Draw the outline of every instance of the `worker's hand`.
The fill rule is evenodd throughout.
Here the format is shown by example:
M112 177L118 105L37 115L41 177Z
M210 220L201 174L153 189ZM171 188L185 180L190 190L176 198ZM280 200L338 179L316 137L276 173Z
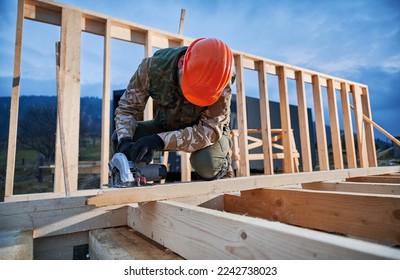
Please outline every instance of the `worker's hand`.
M131 156L132 161L136 162L137 163L144 162L148 165L153 159L154 153L156 151L162 150L164 147L164 143L162 139L157 135L155 134L156 135L146 136L141 138L136 142L134 144L131 150L130 156Z
M122 137L118 142L117 147L117 151L121 153L125 154L128 160L132 160L131 155L131 151L134 145L133 139L130 137Z

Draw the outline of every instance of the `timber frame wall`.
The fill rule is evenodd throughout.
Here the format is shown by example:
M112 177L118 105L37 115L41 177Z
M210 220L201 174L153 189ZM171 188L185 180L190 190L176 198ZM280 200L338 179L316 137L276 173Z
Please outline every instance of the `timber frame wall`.
M124 189L77 191L79 118L70 118L69 114L79 115L80 35L82 31L104 36L104 67L101 175L102 184L107 181L107 167L109 151L109 124L110 84L110 38L144 45L146 57L151 55L153 47L161 48L189 44L192 39L48 1L20 0L18 4L17 33L16 40L5 202L0 204L0 259L72 259L74 246L87 244L97 258L144 258L143 254L137 257L128 254L126 250L139 242L131 242L120 247L114 245L115 235L126 227L129 233L134 230L164 246L184 259L400 259L400 250L392 247L400 245L400 166L377 167L371 122L362 120L371 117L367 86L308 70L235 51L237 99L240 177L206 182L191 182ZM13 187L17 131L23 23L25 18L61 26L61 32L58 95L59 99L54 193L21 195L13 195ZM262 135L265 175L249 176L248 131L247 126L243 72L245 68L257 71L259 75ZM271 139L268 102L267 74L278 75L282 125L282 144L284 152L284 174L273 174ZM293 173L295 166L291 156L292 146L287 84L287 79L296 79L301 133L301 147L302 173ZM312 83L317 128L319 171L312 170L306 103L305 83ZM327 87L333 148L334 170L330 170L326 140L321 87ZM335 91L340 90L343 115L347 156L347 169L342 158ZM358 159L354 143L350 99L351 94L353 99L358 151ZM103 249L98 236L106 236ZM144 251L136 246L130 253ZM146 117L150 119L152 110L150 105ZM63 162L61 146L65 148ZM182 177L186 180L191 180L185 173ZM110 229L113 236L107 235Z
M50 1L18 0L18 10L10 122L5 199L24 199L24 194L18 198L13 193L17 132L23 34L24 19L28 19L61 26L60 59L58 89L58 114L56 148L54 193L48 194L49 197L69 195L77 192L79 139L80 75L80 45L81 31L104 36L104 62L101 153L101 185L106 184L108 180L109 143L110 135L110 51L111 38L144 45L144 57L151 56L153 48L163 48L190 44L193 39L177 34L173 34ZM363 117L371 118L368 87L365 85L241 52L233 50L237 77L236 82L239 151L238 155L239 161L238 176L250 176L249 149L247 128L244 77L244 68L257 71L259 83L262 145L264 162L264 174L274 174L269 108L268 99L267 74L277 75L279 80L280 112L282 135L283 163L283 172L288 173L297 171L292 158L293 144L289 105L287 79L295 79L297 87L298 111L301 140L300 157L303 172L313 172L311 156L306 97L305 83L312 83L315 116L319 170L325 171L330 169L325 127L324 110L321 87L326 87L328 97L334 169L345 169L341 143L336 91L340 91L345 137L347 168L377 167L373 128L371 122L364 122ZM190 164L186 153L182 157L182 181L190 181ZM147 120L152 117L152 105L150 101L144 116ZM355 150L354 133L357 137L358 151ZM351 106L356 111L352 120ZM354 107L349 103L352 95ZM356 126L354 131L353 120Z

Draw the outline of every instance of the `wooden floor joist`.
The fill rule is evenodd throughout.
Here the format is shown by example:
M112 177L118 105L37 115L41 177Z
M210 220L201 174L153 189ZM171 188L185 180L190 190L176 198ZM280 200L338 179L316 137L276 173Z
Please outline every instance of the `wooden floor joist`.
M187 259L387 259L400 259L400 250L377 244L288 225L281 223L198 207L176 202L145 202L138 207L130 207L128 211L128 225L138 231Z
M149 239L143 237L132 229L125 226L126 227L121 227L102 229L98 229L89 231L89 245L90 259L105 260L178 260L182 258L168 249Z
M400 167L372 167L374 168L350 169L325 171L296 173L254 176L250 177L242 177L225 180L220 180L208 182L200 182L181 184L169 184L150 187L146 187L123 189L105 189L97 195L88 199L87 204L99 207L100 206L151 201L166 199L171 199L201 195L218 194L269 187L273 187L298 184L323 181L331 180L344 179L355 177L375 175L385 173L392 173L399 172Z
M256 217L323 231L360 237L379 242L396 245L400 245L400 196L390 195L364 194L306 190L263 189L242 192L241 196L231 195L224 195L224 210L229 212Z

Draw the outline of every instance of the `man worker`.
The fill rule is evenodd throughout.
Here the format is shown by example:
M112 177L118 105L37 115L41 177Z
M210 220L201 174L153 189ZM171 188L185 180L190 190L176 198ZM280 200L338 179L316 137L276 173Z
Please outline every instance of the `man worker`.
M116 151L125 154L128 159L137 163L142 162L148 164L152 161L155 151L182 151L191 153L190 162L197 175L204 180L214 180L233 176L229 153L230 145L230 132L229 127L230 117L231 85L234 81L233 56L229 47L219 39L209 38L200 38L191 43L189 47L185 46L158 50L152 57L143 59L130 81L120 100L115 112L115 120L116 130L113 136ZM143 121L143 113L147 100L151 96L157 109L155 119Z

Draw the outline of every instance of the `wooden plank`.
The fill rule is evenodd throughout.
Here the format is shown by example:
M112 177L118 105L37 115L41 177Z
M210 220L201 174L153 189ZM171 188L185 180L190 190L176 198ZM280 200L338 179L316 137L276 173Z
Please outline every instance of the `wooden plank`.
M268 91L268 86L266 74L266 69L264 61L260 61L258 64L258 78L260 94L260 106L261 128L262 146L264 159L263 160L264 174L272 174L274 173L272 153L271 124L270 117L270 113Z
M7 157L6 178L5 187L5 195L4 200L7 201L7 198L13 195L14 182L15 170L15 162L17 139L18 116L20 88L21 70L22 48L23 23L24 19L24 0L18 0L18 6L16 28L16 36L14 54L14 60L13 79L11 97L9 128L8 144Z
M35 20L36 21L55 25L60 26L61 24L61 8L58 7L56 8L43 7L36 5L38 3L30 3L27 1L22 1L25 2L24 7L24 17L27 19Z
M33 260L33 241L32 230L25 230L14 229L10 230L0 230L0 260Z
M312 77L312 82L314 105L315 114L316 132L317 139L318 161L320 170L329 170L329 161L327 145L325 126L324 114L321 91L320 78L317 74Z
M58 99L61 99L58 108L61 125L58 123L57 146L56 144L55 175L55 192L62 192L66 190L66 194L78 190L78 157L79 153L80 93L80 72L81 22L81 13L63 7L62 15L61 38L60 53L59 86ZM66 141L61 141L64 136Z
M191 166L189 158L190 158L190 153L182 152L181 150L180 154L181 160L181 181L184 182L190 182L191 180Z
M97 208L86 205L87 196L81 197L68 197L30 201L10 202L6 202L0 203L0 229L14 229L29 230L33 229L33 236L34 238L79 232L85 230L108 227L126 225L126 208L119 205L110 207L103 207Z
M97 229L89 231L89 245L90 259L101 260L182 260L182 258L159 244L135 231L129 227L116 227L118 228Z
M362 167L368 167L368 157L366 145L366 141L365 128L363 120L363 113L361 101L361 94L359 86L351 85L351 90L353 97L353 101L355 113L354 115L355 119L358 149L358 153L360 165Z
M377 155L375 145L375 140L373 128L373 124L368 122L364 122L365 133L366 137L366 145L368 156L368 164L371 168L372 167L378 166L377 161ZM363 86L362 90L361 101L364 120L365 120L365 117L371 119L371 111L369 99L369 95L368 88Z
M365 176L363 177L359 177L349 178L345 179L348 181L355 182L362 182L381 183L387 183L400 184L400 179L399 177L383 176Z
M334 163L334 169L344 169L342 150L342 146L340 136L340 128L339 124L337 107L336 94L334 87L334 81L330 78L327 82L327 87L328 101L330 121L330 125L332 144L332 148Z
M150 31L148 31L145 38L144 53L144 57L151 57L153 54L153 39L152 32ZM153 109L154 111L153 105L153 101L152 97L149 97L144 112L144 120L151 120L153 117Z
M104 49L103 79L103 87L102 110L101 150L101 164L100 183L100 187L108 183L108 163L110 159L110 94L110 78L111 60L110 56L111 48L111 23L108 19L105 24Z
M276 70L278 78L279 89L280 103L280 111L282 134L282 141L284 157L283 162L283 172L290 173L294 172L294 166L292 157L293 143L291 139L292 135L292 130L290 116L289 102L287 86L287 81L285 68L282 66L278 66Z
M388 243L396 245L400 244L400 196L388 195L347 193L305 190L263 189L258 189L245 192L240 196L225 195L225 211L257 217L303 227L364 238L384 243Z
M100 206L138 202L154 201L158 200L179 198L195 196L219 194L259 188L281 186L321 181L343 179L351 177L365 176L372 175L398 172L400 167L375 167L377 168L354 169L323 171L295 173L241 177L236 178L203 182L183 183L159 185L150 187L139 187L127 189L104 189L98 192L96 196L88 198L87 203L89 205Z
M353 182L349 181L350 182L339 181L341 182L322 182L306 183L301 185L305 189L325 191L353 192L358 193L368 193L381 194L400 195L400 184L384 183L357 182Z
M307 111L306 90L305 92L304 76L302 71L295 71L298 106L298 114L300 134L301 148L301 153L302 167L303 171L308 172L312 172L312 164L310 140L309 125L308 115Z
M353 128L350 107L350 103L349 99L348 86L346 83L341 83L341 92L340 90L342 109L344 129L345 141L346 150L347 164L348 168L357 168L357 164L355 147L354 142Z
M139 208L129 207L127 220L129 226L187 259L314 259L400 259L400 251L380 245L372 243L329 234L265 220L257 218L247 217L175 202L153 202L141 204Z
M248 155L249 154L248 150L247 127L246 101L244 81L243 56L239 55L240 56L234 56L235 60L236 76L236 88L237 110L237 114L238 130L243 133L240 133L238 138L239 142L239 154L240 158L239 163L240 167L238 176L250 176L250 169Z

